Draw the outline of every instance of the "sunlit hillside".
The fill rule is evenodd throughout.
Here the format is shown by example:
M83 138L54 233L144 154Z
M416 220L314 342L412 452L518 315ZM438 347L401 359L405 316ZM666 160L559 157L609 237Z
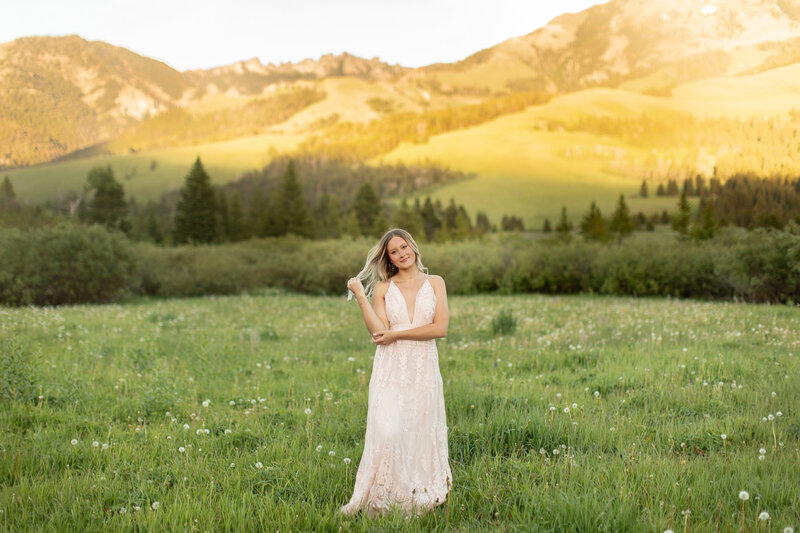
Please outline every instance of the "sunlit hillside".
M93 167L99 165L111 165L117 178L124 187L127 194L139 200L158 200L164 193L181 187L191 166L197 157L201 158L215 185L223 184L237 178L244 172L260 168L269 162L274 154L293 150L302 140L304 136L290 134L274 135L269 134L195 146L171 148L126 155L105 155L88 158L83 158L9 171L1 174L10 176L19 197L25 202L39 202L57 198L68 192L77 193L83 190L87 182L87 173Z
M610 121L635 121L642 117L672 125L682 118L733 120L755 117L785 116L800 107L800 100L791 94L800 94L800 63L750 76L711 79L691 83L675 88L673 97L658 97L614 89L588 89L556 98L546 104L472 128L437 136L425 144L405 144L389 154L375 159L388 162L435 161L478 176L473 180L446 185L433 193L444 202L455 197L470 210L485 210L494 220L505 214L521 215L529 225L540 227L545 217L552 218L564 204L575 219L583 213L591 200L596 200L601 209L608 212L621 193L632 196L638 193L642 179L651 178L651 189L673 172L680 179L694 171L710 175L725 158L718 154L728 150L709 141L707 146L683 146L664 135L652 140L656 148L611 134L604 135L582 129L542 126L550 121L569 124L587 117L606 117ZM674 199L656 198L645 199L630 198L632 209L649 213L674 207ZM769 154L769 147L756 146L752 152ZM749 168L737 160L744 170L761 171L756 165ZM786 170L800 170L798 166L787 162ZM698 127L696 123L682 125L677 122L677 127ZM663 177L652 174L665 167Z

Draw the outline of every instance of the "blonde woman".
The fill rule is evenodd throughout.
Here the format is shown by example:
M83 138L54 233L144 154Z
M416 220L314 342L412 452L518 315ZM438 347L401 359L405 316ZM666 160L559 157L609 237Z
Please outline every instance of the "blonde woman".
M366 326L377 346L369 388L368 408L364 449L356 477L353 496L341 510L346 516L364 510L370 517L398 507L408 514L420 514L444 502L451 487L452 476L449 464L443 385L438 365L438 355L435 339L446 336L449 320L445 282L441 277L427 274L417 244L406 230L392 228L369 253L363 270L346 285L359 304Z

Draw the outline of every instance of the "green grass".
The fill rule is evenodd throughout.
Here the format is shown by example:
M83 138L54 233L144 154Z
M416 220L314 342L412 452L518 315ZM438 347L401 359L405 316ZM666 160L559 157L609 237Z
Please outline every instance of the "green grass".
M31 359L33 371L10 363L6 353L0 368L4 397L14 372L39 384L24 397L4 402L0 415L0 528L11 531L57 530L416 531L692 531L738 531L744 510L745 530L759 531L758 512L770 512L769 531L800 526L800 419L792 406L800 405L797 311L789 307L601 297L487 296L450 298L451 324L448 338L438 342L445 393L454 488L446 505L416 520L394 515L375 520L342 518L335 511L349 499L362 447L372 347L353 301L268 292L259 295L170 301L138 300L122 305L52 308L0 309L0 339L14 338ZM492 321L505 309L518 319L514 335L493 338ZM738 491L749 490L750 500L742 506Z

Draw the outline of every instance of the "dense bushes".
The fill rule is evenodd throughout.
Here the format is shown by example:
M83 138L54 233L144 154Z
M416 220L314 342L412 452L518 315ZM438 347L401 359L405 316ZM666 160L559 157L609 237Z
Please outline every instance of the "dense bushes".
M760 302L800 302L800 227L790 223L787 231L726 229L718 237L701 243L676 239L673 233L637 234L620 243L606 244L576 239L566 242L557 237L532 241L518 234L505 234L480 241L423 245L423 260L432 273L444 275L450 294L538 292L554 294L585 293L713 299L738 299ZM110 301L128 291L162 297L185 297L212 294L233 294L266 287L323 295L344 295L346 280L361 269L368 250L374 243L369 239L308 241L293 237L265 239L226 245L165 248L139 242L134 249L118 235L96 227L85 230L62 225L54 229L23 232L12 230L0 234L0 303L12 305ZM140 260L134 274L134 255Z
M68 224L62 224L55 227L25 231L11 229L0 231L0 305L55 305L90 302L107 302L117 299L136 283L136 257L130 242L120 234L108 231L100 226L84 227Z
M487 292L518 293L530 292L560 294L589 292L614 295L659 296L711 299L740 299L763 302L800 302L800 228L792 224L789 231L758 230L750 233L731 228L718 238L700 243L675 239L673 234L637 235L618 244L608 245L576 239L566 243L556 238L531 241L517 234L479 241L423 245L423 260L432 273L444 275L450 294L470 294ZM260 287L275 287L314 294L345 294L344 281L359 271L372 241L367 240L305 241L293 238L254 241L221 247L163 249L141 244L143 293L164 296L187 296L212 293L233 293Z

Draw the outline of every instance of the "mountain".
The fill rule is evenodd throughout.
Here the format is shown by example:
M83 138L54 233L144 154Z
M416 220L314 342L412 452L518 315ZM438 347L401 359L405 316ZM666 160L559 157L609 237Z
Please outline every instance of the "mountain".
M227 140L241 134L260 135L278 132L297 134L318 131L338 122L367 122L396 112L412 112L475 103L509 93L528 92L564 93L595 87L608 87L661 96L670 95L673 88L694 80L756 73L800 61L800 0L673 0L612 0L575 14L565 14L527 35L512 38L458 62L411 69L346 54L277 65L261 63L257 58L211 69L179 72L163 63L102 42L89 42L77 36L24 38L0 45L0 170L50 161L70 154L89 155L96 144L110 140L109 148L117 152ZM212 133L196 137L186 133L200 124ZM230 127L215 137L213 123L223 121ZM159 138L147 143L148 132L159 132ZM277 112L286 102L292 103L284 113ZM256 117L250 110L254 108L263 111Z
M236 97L259 95L270 86L339 76L349 76L367 80L389 80L401 74L405 69L383 63L376 59L362 59L348 54L324 56L317 61L307 60L295 64L263 65L256 58L220 68L179 72L163 63L103 42L89 42L77 35L61 37L31 37L0 44L0 166L10 168L48 161L114 137L142 120L171 109L188 107L219 94Z
M661 90L691 80L715 76L748 73L800 61L800 0L727 0L723 2L684 0L665 2L650 0L613 0L578 13L559 16L543 27L527 35L510 39L456 63L434 65L421 69L428 84L441 90L469 87L473 92L496 92L526 90L541 90L560 93L596 86L616 86L627 80L651 76L650 85L643 89Z

